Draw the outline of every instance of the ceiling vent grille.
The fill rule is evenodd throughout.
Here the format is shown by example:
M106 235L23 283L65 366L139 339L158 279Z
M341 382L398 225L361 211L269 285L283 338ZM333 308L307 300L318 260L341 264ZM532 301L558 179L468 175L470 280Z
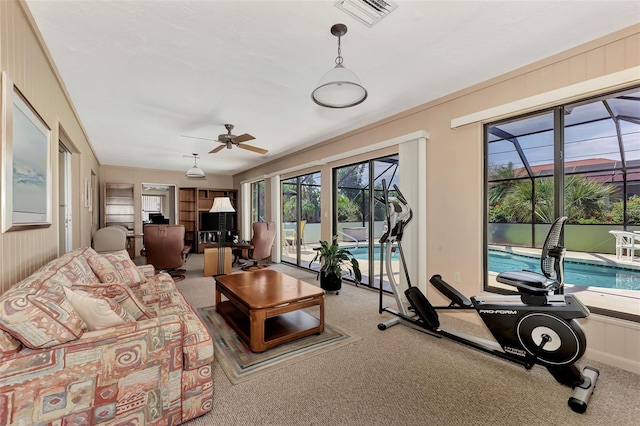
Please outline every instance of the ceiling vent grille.
M399 6L391 1L379 0L338 0L335 5L359 21L368 26L371 27L389 14Z

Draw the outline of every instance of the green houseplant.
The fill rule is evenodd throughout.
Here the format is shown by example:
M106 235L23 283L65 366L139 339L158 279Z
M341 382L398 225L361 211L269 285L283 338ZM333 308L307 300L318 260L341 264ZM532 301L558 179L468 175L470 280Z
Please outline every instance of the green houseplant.
M336 241L339 236L335 235L331 243L324 241L319 241L320 247L314 249L316 252L315 257L310 261L309 266L317 259L321 265L318 275L320 279L321 288L330 291L336 291L336 295L341 288L342 280L342 272L346 269L356 282L356 285L361 282L362 276L357 259L352 255L350 251L344 248L340 248Z

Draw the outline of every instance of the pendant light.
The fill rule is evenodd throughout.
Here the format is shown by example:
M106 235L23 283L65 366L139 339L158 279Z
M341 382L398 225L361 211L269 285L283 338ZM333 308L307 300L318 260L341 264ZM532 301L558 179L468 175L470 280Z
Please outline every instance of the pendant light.
M205 175L203 171L199 168L198 169L197 163L198 153L194 153L190 156L193 156L194 160L194 166L187 170L186 175L187 178L192 179L205 179ZM189 156L184 156L187 157L191 157Z
M335 61L336 65L321 78L316 88L312 93L312 98L315 103L321 106L329 108L348 108L360 104L366 99L368 94L366 89L362 85L359 78L354 73L343 66L343 59L341 55L341 38L347 31L346 25L342 24L336 24L331 27L331 34L338 37L338 55Z

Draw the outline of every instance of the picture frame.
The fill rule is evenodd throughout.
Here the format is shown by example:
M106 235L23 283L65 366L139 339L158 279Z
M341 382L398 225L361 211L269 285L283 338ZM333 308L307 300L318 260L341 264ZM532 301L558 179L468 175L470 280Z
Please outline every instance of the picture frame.
M0 141L0 151L1 227L2 233L51 226L52 222L52 182L51 159L51 130L42 118L14 84L4 70L0 76L0 118L1 122Z
M90 213L92 210L92 187L91 182L88 178L84 178L84 205L86 209L87 207Z

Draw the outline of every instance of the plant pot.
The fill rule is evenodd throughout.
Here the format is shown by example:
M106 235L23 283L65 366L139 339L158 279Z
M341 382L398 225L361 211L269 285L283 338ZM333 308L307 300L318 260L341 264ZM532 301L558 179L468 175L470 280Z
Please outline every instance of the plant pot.
M342 277L332 273L327 275L322 271L320 273L320 282L321 288L327 291L334 291L338 292L341 288L342 284Z

